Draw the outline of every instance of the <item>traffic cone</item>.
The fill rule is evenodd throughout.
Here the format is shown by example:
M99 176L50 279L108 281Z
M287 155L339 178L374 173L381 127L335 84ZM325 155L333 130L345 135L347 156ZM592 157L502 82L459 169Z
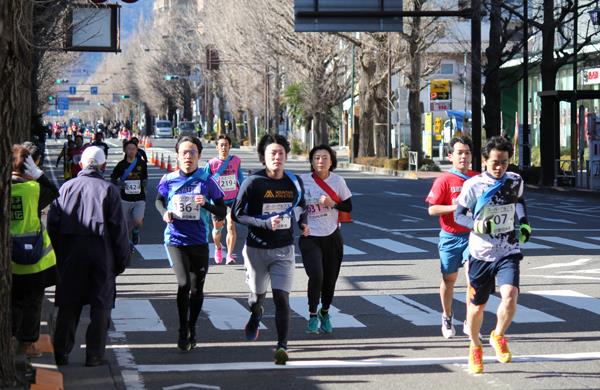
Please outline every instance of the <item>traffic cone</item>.
M151 156L150 159L150 164L154 166L155 164L155 155L153 151L150 156Z
M171 163L170 156L170 154L168 157L167 168L166 168L168 172L173 172L173 167Z
M147 149L152 147L152 142L150 137L146 137L145 144L145 148Z
M143 149L145 149L145 136L143 137L142 138L139 143L139 147Z
M164 158L164 154L161 153L160 165L160 169L164 169L166 168L165 165Z

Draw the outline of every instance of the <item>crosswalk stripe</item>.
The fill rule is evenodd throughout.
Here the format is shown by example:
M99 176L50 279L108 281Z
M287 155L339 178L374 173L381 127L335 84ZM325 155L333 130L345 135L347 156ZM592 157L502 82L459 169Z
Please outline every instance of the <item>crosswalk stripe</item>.
M541 236L536 238L537 240L541 240L573 247L580 249L600 249L600 245L593 244L575 240L565 238L556 236Z
M519 244L522 249L551 249L553 248L542 244L535 243L531 241L529 241L523 244ZM538 238L540 237L535 237Z
M439 237L437 236L433 236L429 237L416 237L419 239L430 243L436 245L439 243Z
M329 311L334 328L354 328L367 327L352 316L347 314L341 313L339 309L331 305ZM306 297L294 296L289 298L290 307L295 312L307 320L309 319L308 306Z
M204 302L202 309L207 315L214 327L220 330L240 330L244 329L251 313L235 299L227 298L206 298ZM268 329L261 322L260 329Z
M423 253L428 251L393 240L389 239L361 239L363 241L376 246L398 253Z
M369 295L360 297L376 305L381 307L390 313L400 317L408 321L417 326L441 326L441 313L430 308L403 295ZM461 323L456 320L452 320L457 325Z
M413 196L412 195L405 193L400 193L389 191L384 191L384 193L395 196L409 197Z
M573 307L591 312L600 315L600 299L596 298L571 290L549 290L545 291L529 291L528 293L537 295Z
M116 331L121 332L135 332L148 331L152 332L161 331L166 331L165 326L149 300L125 299L117 299L114 308L111 313L111 317Z
M545 313L538 310L529 308L518 304L517 306L516 313L513 320L514 323L537 323L560 322L564 322L564 320ZM501 299L494 295L490 295L484 311L496 314L498 308L501 302ZM464 303L466 302L466 297L461 294L457 294L454 298Z
M588 239L599 241L600 241L600 237L585 237Z
M166 250L163 244L136 244L136 249L140 254L144 260L163 260L168 259L167 255ZM209 258L214 258L215 252L215 243L209 243ZM222 245L222 253L225 255L227 251L226 245ZM358 254L364 254L363 252Z
M344 255L362 255L366 254L366 253L360 250L344 244L343 247L343 248Z

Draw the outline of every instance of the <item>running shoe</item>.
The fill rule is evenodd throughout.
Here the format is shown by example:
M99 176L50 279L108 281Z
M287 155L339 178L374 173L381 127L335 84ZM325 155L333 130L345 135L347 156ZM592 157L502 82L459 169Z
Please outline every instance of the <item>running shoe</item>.
M260 315L256 316L252 314L250 318L245 327L245 336L248 341L254 341L258 339L260 322L262 317L263 310L261 307Z
M503 363L507 363L511 361L512 357L506 338L503 336L496 336L494 329L490 335L490 344L495 351L498 362Z
M274 357L276 366L277 365L285 365L289 358L287 351L287 349L283 347L278 347L276 351Z
M236 260L235 255L227 255L226 258L226 265L232 265L236 264Z
M318 318L320 322L320 330L324 333L332 333L332 326L330 318L330 314L326 313L324 315L320 309L318 312Z
M223 260L223 257L222 252L220 248L215 248L215 252L214 259L216 264L221 264Z
M483 360L483 350L482 346L477 346L471 345L469 349L469 355L468 364L469 372L473 374L480 374L484 371Z
M318 335L319 333L319 321L317 316L312 315L309 319L306 331L306 333Z
M463 323L463 333L470 338L470 329L466 320ZM482 341L483 341L482 335L479 331L479 340Z
M191 326L191 324L189 330L189 335L188 340L190 345L190 349L192 349L196 347L197 343L195 336L195 326Z
M442 316L442 327L441 325L442 334L444 338L448 339L455 336L456 332L455 328L453 324L452 315L451 317L447 317L443 315Z
M131 240L134 245L138 245L140 241L140 232L138 228L134 228L132 231L132 235Z
M184 352L187 352L191 350L191 345L189 339L189 331L187 330L180 330L179 332L179 336L177 345L178 349L179 349Z

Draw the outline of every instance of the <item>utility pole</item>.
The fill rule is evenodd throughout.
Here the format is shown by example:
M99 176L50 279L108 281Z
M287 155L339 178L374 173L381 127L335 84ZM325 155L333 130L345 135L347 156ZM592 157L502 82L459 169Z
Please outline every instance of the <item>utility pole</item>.
M472 44L471 63L472 95L472 129L471 129L474 151L472 164L474 170L481 171L481 134L482 130L481 103L481 12L481 0L471 0L472 11L471 28L471 38Z
M392 158L391 125L391 110L392 106L391 101L391 82L392 72L391 49L391 43L390 34L387 35L388 45L388 62L387 93L386 105L387 107L387 143L386 147L387 153L386 153L388 158Z
M573 31L573 67L572 71L573 83L573 93L571 103L571 126L570 149L571 160L577 160L577 136L578 132L577 125L577 89L578 67L577 61L578 41L578 0L574 0L573 7L573 24L574 22Z
M355 79L355 67L356 47L355 43L352 43L352 65L351 88L351 101L350 106L349 125L349 134L351 139L351 143L349 145L349 149L350 153L349 158L350 163L354 163L355 145L357 144L356 140L357 134L355 133L354 101Z
M529 167L531 163L530 141L529 118L529 114L528 110L529 106L529 95L528 80L529 76L528 67L529 54L528 49L528 0L524 0L523 16L524 14L523 30L523 106L522 125L520 153L519 163L521 168Z

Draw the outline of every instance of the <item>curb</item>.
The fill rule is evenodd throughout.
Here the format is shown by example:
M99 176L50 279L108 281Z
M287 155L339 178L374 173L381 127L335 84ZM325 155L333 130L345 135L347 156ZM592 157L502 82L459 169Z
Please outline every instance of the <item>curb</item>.
M342 162L338 162L338 168L342 168L354 170L359 171L375 173L383 175L393 176L398 178L405 179L418 180L419 176L417 172L401 171L384 168L375 167L358 164Z

